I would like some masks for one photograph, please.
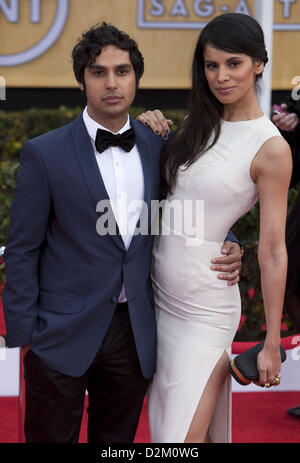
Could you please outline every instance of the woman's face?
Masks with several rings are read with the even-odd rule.
[[[205,75],[210,89],[214,96],[224,105],[234,104],[244,99],[247,100],[249,96],[255,95],[256,90],[255,86],[256,76],[262,72],[264,68],[263,62],[256,62],[249,56],[245,54],[235,53],[230,53],[216,48],[209,44],[205,46],[204,57]]]

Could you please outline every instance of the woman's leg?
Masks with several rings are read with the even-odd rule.
[[[188,432],[184,443],[198,443],[211,442],[209,434],[209,427],[215,408],[218,398],[225,381],[228,374],[228,365],[229,361],[228,354],[224,351],[213,371],[206,385],[198,405]]]

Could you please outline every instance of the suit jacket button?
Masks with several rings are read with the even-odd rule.
[[[118,301],[118,297],[117,296],[113,296],[111,299],[112,304],[113,303],[117,303]]]

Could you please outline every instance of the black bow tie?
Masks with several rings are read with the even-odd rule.
[[[114,135],[114,134],[106,130],[98,129],[95,142],[96,148],[99,153],[101,153],[111,146],[118,146],[122,148],[125,152],[130,152],[135,144],[135,133],[133,127],[123,133]]]

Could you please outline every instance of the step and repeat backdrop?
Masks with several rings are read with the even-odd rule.
[[[146,67],[140,88],[163,89],[185,89],[189,87],[190,67],[194,46],[200,31],[214,17],[225,12],[236,12],[254,15],[254,0],[87,0],[83,1],[79,0],[0,0],[0,82],[8,87],[65,87],[70,88],[78,86],[73,75],[70,55],[73,47],[82,33],[92,26],[103,21],[108,22],[127,32],[136,39],[144,56]],[[275,9],[274,20],[273,90],[287,90],[292,88],[299,73],[300,0],[274,0]]]

